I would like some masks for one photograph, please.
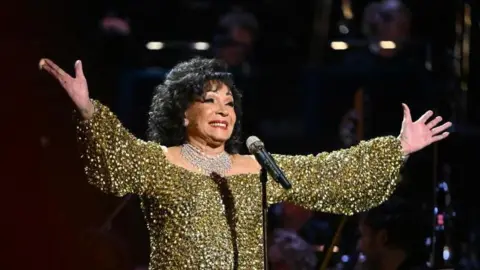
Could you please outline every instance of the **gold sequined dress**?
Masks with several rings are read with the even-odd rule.
[[[227,177],[223,184],[206,175],[195,173],[168,162],[160,144],[139,140],[129,133],[110,110],[98,102],[94,101],[96,111],[92,119],[78,122],[77,129],[82,158],[85,162],[85,171],[90,183],[107,193],[122,196],[129,193],[138,194],[142,200],[142,206],[150,235],[151,254],[150,270],[173,269],[263,269],[261,190],[258,174],[240,174]],[[288,192],[270,178],[267,188],[268,203],[287,201],[318,211],[349,215],[369,209],[383,202],[391,195],[397,184],[403,159],[399,139],[392,137],[380,137],[360,144],[349,149],[316,155],[300,156],[272,155],[293,185]]]

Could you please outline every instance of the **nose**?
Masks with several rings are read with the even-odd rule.
[[[226,117],[230,114],[229,113],[225,105],[219,105],[219,106],[216,113],[222,116],[222,117]]]

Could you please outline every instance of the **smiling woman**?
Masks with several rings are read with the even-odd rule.
[[[258,182],[260,166],[253,157],[238,154],[241,112],[240,107],[240,95],[224,65],[215,60],[197,58],[179,64],[173,68],[162,85],[158,87],[151,106],[149,136],[152,141],[146,142],[136,138],[126,130],[110,110],[97,101],[90,100],[81,62],[75,63],[76,77],[72,78],[50,60],[42,59],[39,66],[58,79],[77,107],[82,117],[78,122],[78,140],[81,147],[86,173],[91,183],[106,192],[121,196],[132,192],[142,197],[142,205],[150,234],[151,253],[150,269],[263,269],[261,188]],[[412,122],[408,107],[404,104],[404,119],[399,137],[379,137],[345,150],[306,156],[272,155],[291,182],[292,188],[284,191],[274,180],[267,183],[268,203],[288,201],[312,210],[348,215],[369,209],[383,202],[391,195],[397,184],[400,169],[406,156],[446,137],[450,122],[437,127],[442,119],[437,117],[429,121],[433,114],[430,110],[416,122]]]
[[[231,91],[223,82],[213,82],[208,82],[206,92],[187,109],[185,113],[185,124],[187,128],[188,140],[190,144],[205,145],[209,145],[217,149],[222,146],[224,142],[228,141],[231,136],[236,120],[236,114],[234,108],[234,102]],[[204,142],[193,142],[196,140],[201,140]],[[223,152],[223,148],[218,151]]]
[[[218,119],[224,120],[231,119],[230,134],[223,139],[225,151],[231,154],[238,153],[241,143],[241,125],[240,121],[242,113],[241,106],[241,95],[234,84],[232,75],[226,71],[226,67],[219,61],[196,58],[178,65],[166,76],[164,84],[158,86],[152,102],[149,120],[148,139],[159,142],[168,147],[182,145],[190,132],[197,133],[196,127],[202,120],[196,120],[196,116],[205,117],[210,121]],[[227,118],[216,113],[218,109],[226,109]],[[207,109],[211,115],[207,116],[203,109]],[[202,136],[203,141],[209,137]],[[218,107],[220,105],[227,107]]]

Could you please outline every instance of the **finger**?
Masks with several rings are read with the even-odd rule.
[[[433,116],[433,111],[430,110],[428,111],[418,119],[418,122],[425,123],[427,122],[430,117],[431,119],[432,114]]]
[[[57,78],[62,76],[61,75],[57,70],[56,70],[49,64],[47,63],[47,59],[41,59],[39,63],[39,68],[40,70],[44,70],[51,74],[53,76]]]
[[[54,69],[49,66],[44,66],[42,69],[46,70],[49,74],[53,76],[65,89],[66,86],[68,81],[67,80],[65,77],[58,73],[58,71]]]
[[[440,126],[433,128],[432,131],[433,135],[439,134],[439,133],[443,132],[452,126],[452,123],[451,122],[447,122],[445,123]]]
[[[430,129],[434,128],[436,126],[442,121],[442,117],[440,116],[435,117],[432,121],[430,121],[427,125],[427,127]]]
[[[442,134],[435,136],[432,138],[432,143],[435,142],[442,140],[448,137],[449,136],[449,132],[443,132]]]
[[[43,60],[44,67],[47,66],[51,68],[57,72],[57,73],[61,75],[65,75],[68,74],[51,60],[47,58],[43,58],[40,62]]]
[[[78,59],[75,63],[75,77],[78,78],[83,78],[85,77],[83,71],[83,66],[81,61],[79,60]]]
[[[45,58],[40,61],[39,65],[41,69],[45,69],[47,71],[55,77],[60,80],[63,79],[70,77],[65,71],[58,66],[52,61],[46,58]]]
[[[402,105],[404,113],[404,120],[408,122],[411,122],[412,121],[411,116],[410,110],[408,106],[404,103],[402,103]]]

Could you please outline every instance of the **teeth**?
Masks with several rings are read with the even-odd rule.
[[[225,129],[226,125],[227,124],[220,123],[211,123],[212,126],[224,127]]]

